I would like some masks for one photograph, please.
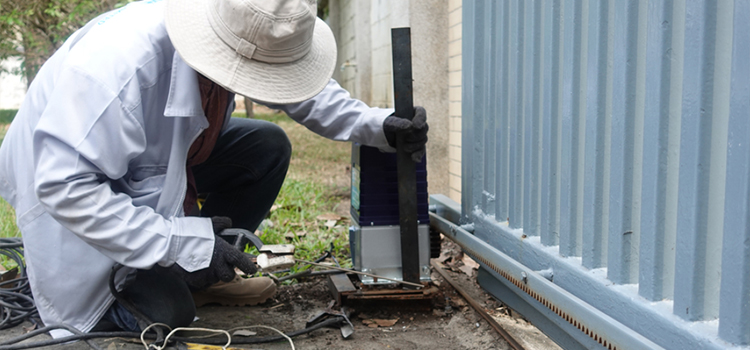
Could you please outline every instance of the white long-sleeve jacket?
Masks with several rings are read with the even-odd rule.
[[[0,148],[0,194],[16,209],[17,223],[23,235],[29,279],[41,318],[47,324],[64,322],[82,331],[90,331],[114,300],[107,286],[109,273],[116,262],[130,268],[117,279],[118,286],[133,269],[147,269],[155,265],[169,266],[176,263],[189,272],[204,268],[210,263],[214,238],[210,218],[184,217],[181,207],[186,190],[185,156],[192,142],[208,124],[201,105],[196,72],[184,63],[171,44],[164,25],[164,4],[157,0],[150,0],[131,4],[102,18],[78,40],[68,40],[43,66],[28,91],[27,95]],[[295,105],[276,106],[313,131],[331,139],[353,141],[385,149],[389,148],[382,130],[382,122],[393,110],[372,108],[353,98],[332,80],[321,93],[312,99]],[[52,336],[66,335],[66,331],[55,331]]]

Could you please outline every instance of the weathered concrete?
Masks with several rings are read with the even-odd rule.
[[[393,0],[365,1],[333,0],[329,3],[330,11],[328,21],[338,41],[338,70],[333,77],[355,97],[373,106],[393,107],[391,39],[391,28],[409,26],[412,34],[412,56],[415,104],[427,108],[430,127],[428,147],[428,180],[431,193],[449,193],[449,128],[450,124],[448,71],[449,67],[449,8],[447,2],[431,0]]]

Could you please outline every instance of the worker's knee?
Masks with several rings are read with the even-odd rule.
[[[228,156],[236,162],[248,162],[247,168],[259,170],[266,167],[268,172],[275,168],[282,168],[286,170],[291,156],[292,146],[284,130],[276,124],[262,120],[232,118],[225,133],[217,146],[220,150],[226,150]]]
[[[274,123],[267,123],[268,125],[262,129],[262,134],[261,136],[267,144],[267,150],[276,157],[279,163],[288,163],[291,157],[292,147],[291,143],[287,135],[283,129]]]
[[[196,310],[192,295],[186,283],[172,274],[153,270],[139,270],[134,282],[123,291],[125,298],[130,302],[144,315],[152,322],[167,324],[171,327],[184,327],[190,325],[195,318]]]

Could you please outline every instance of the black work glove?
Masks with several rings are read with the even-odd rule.
[[[170,271],[180,277],[190,286],[197,289],[202,289],[221,281],[228,282],[234,279],[236,275],[234,268],[236,267],[248,274],[254,274],[257,270],[255,264],[242,252],[233,247],[226,241],[218,236],[215,237],[212,258],[208,267],[203,269],[192,272],[187,272],[177,264],[175,264],[168,268]],[[232,226],[231,218],[225,217],[212,217],[213,230],[215,235],[218,235],[223,230]]]
[[[404,149],[411,157],[414,162],[420,162],[425,153],[426,147],[426,143],[428,139],[427,134],[429,127],[426,121],[426,112],[424,108],[417,105],[414,109],[414,116],[411,121],[394,115],[388,116],[384,121],[383,128],[388,144],[392,147],[396,148],[396,144],[397,134],[404,133]]]

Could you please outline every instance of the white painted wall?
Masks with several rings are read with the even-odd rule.
[[[460,202],[461,181],[460,150],[460,109],[461,81],[460,70],[461,0],[331,0],[328,22],[337,38],[340,68],[334,76],[352,95],[373,106],[384,107],[393,107],[391,36],[391,28],[409,26],[412,34],[412,59],[414,83],[414,103],[427,108],[430,127],[428,147],[428,180],[431,193],[443,193]]]
[[[26,93],[26,85],[25,78],[19,75],[13,75],[6,73],[2,73],[0,76],[0,109],[18,109],[23,101]],[[4,69],[18,69],[21,65],[21,59],[9,59],[4,61],[0,62]]]
[[[449,130],[449,197],[460,204],[461,200],[461,119],[462,69],[462,0],[449,0],[448,4],[449,18],[449,102],[449,117],[450,121]]]

